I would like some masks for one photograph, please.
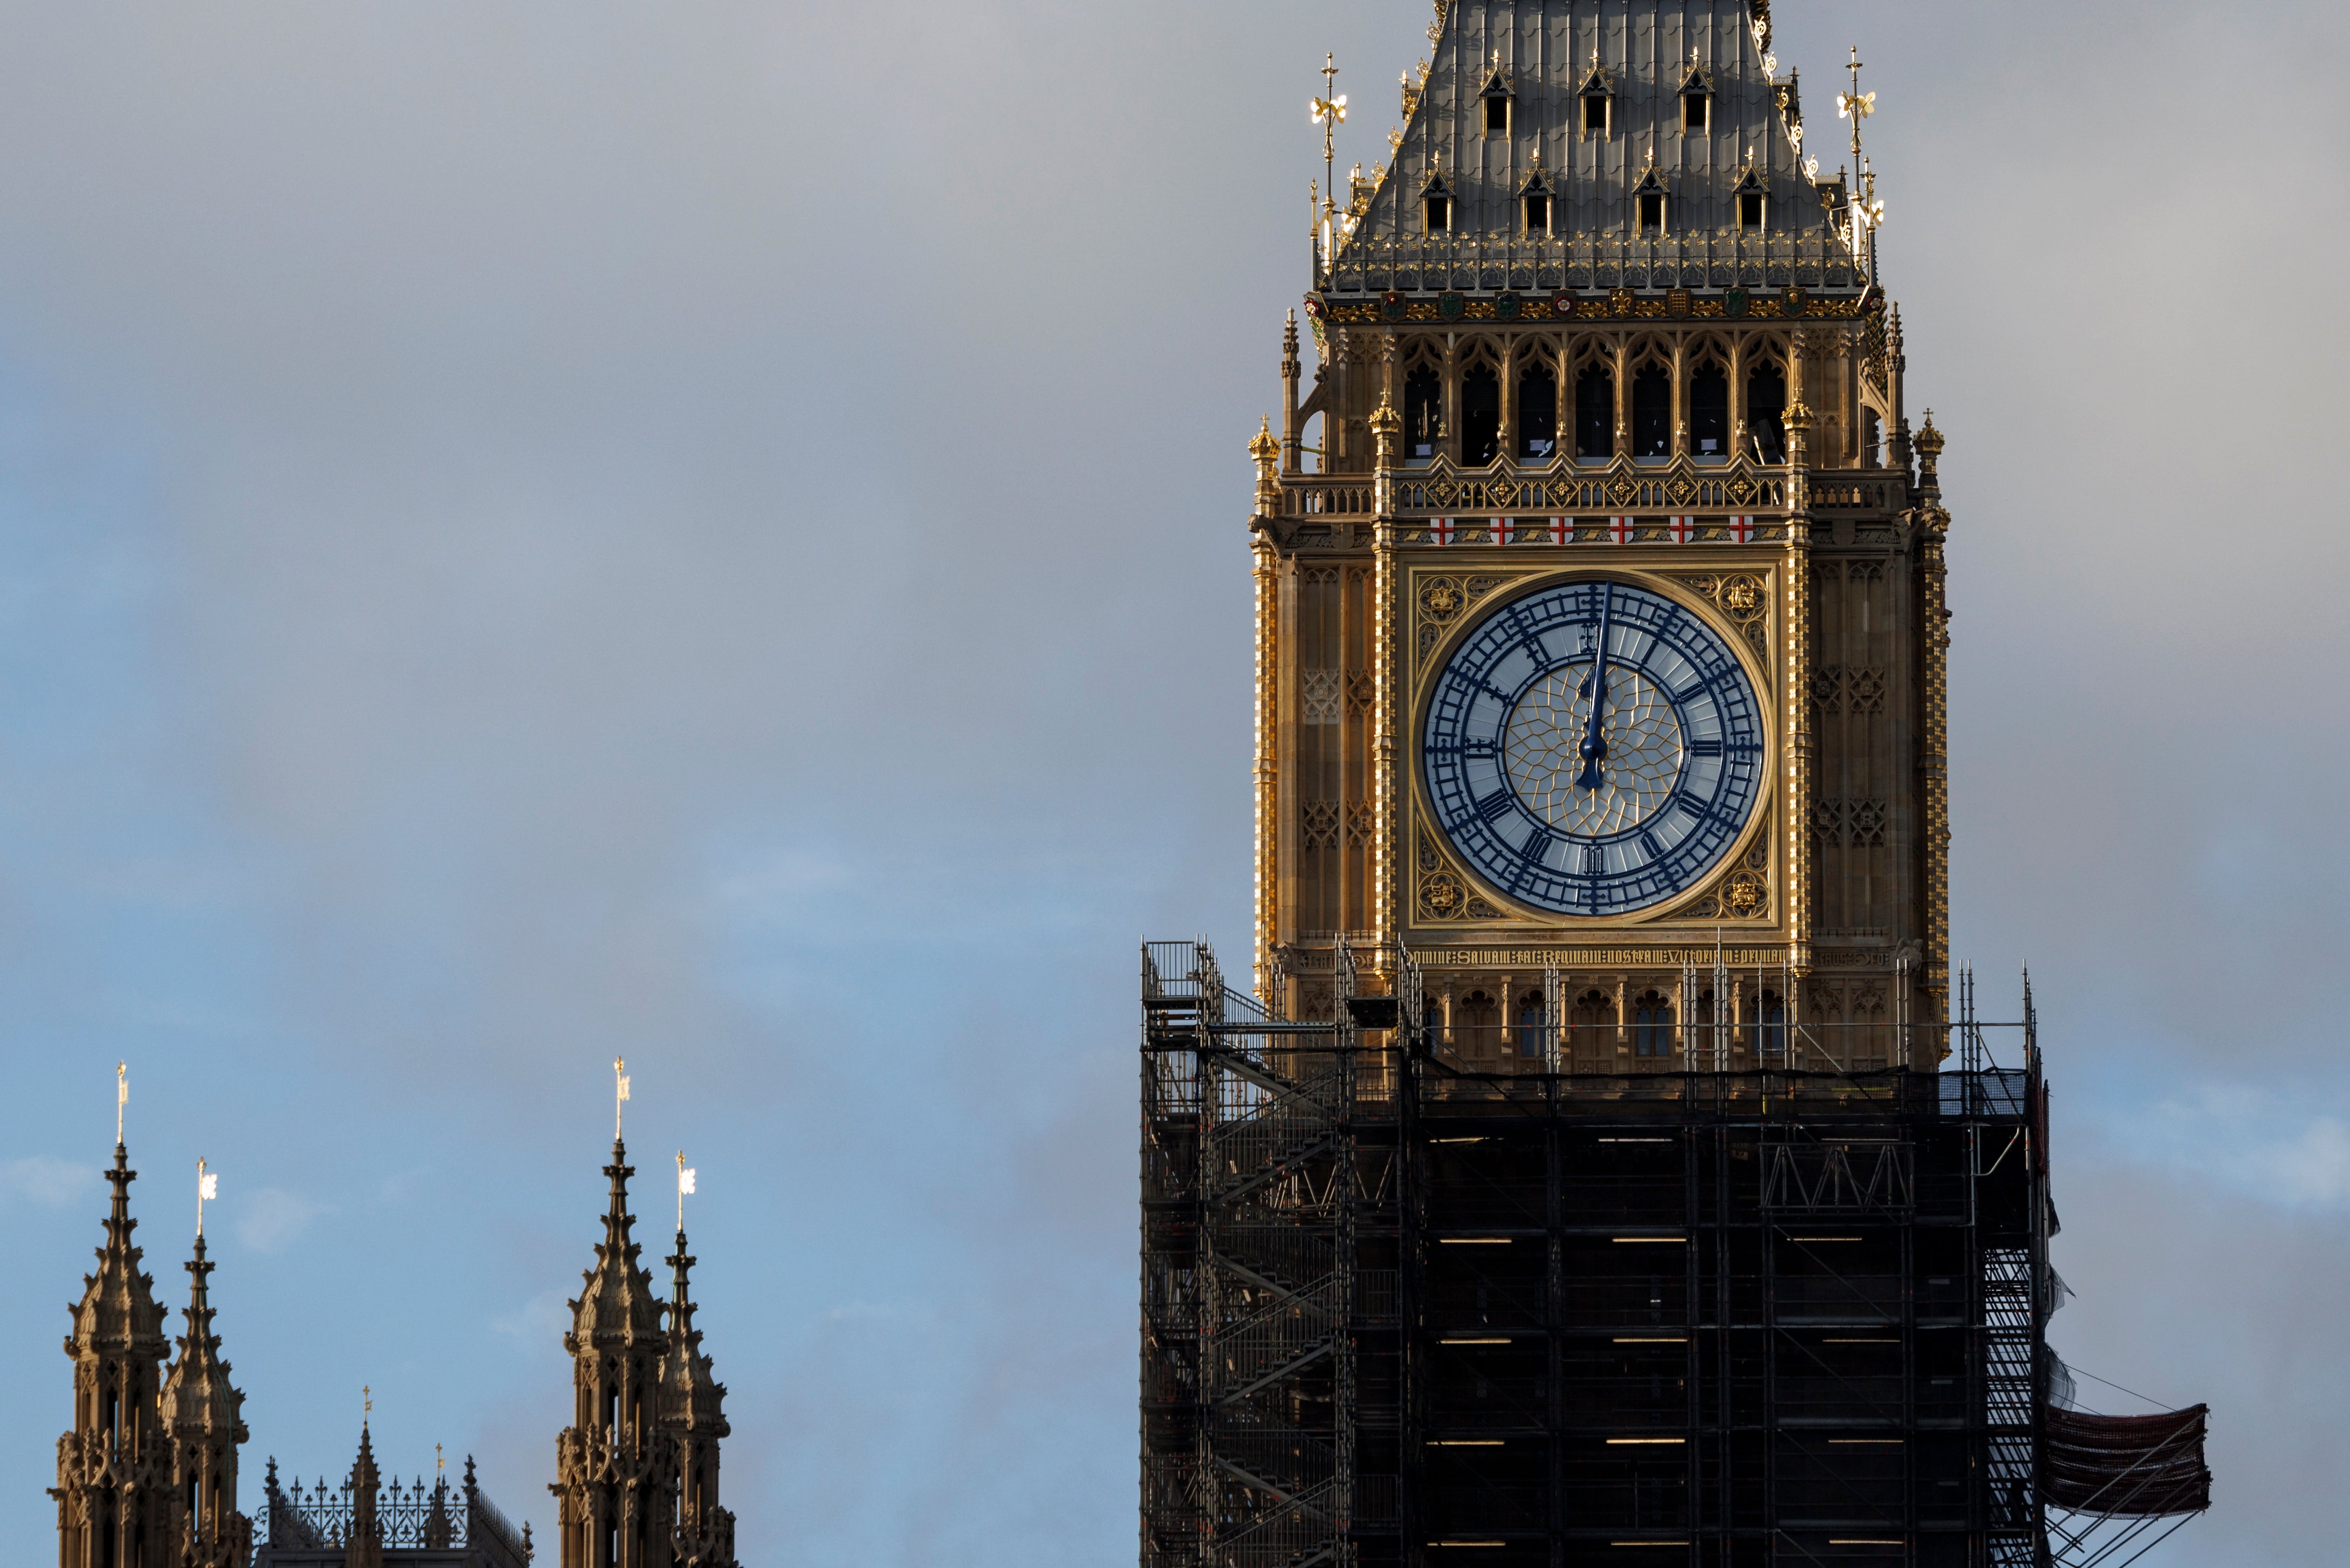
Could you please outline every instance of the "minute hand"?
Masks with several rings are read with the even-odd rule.
[[[1592,678],[1591,702],[1586,734],[1578,751],[1586,763],[1576,787],[1594,792],[1602,786],[1600,764],[1607,753],[1603,730],[1607,690],[1607,646],[1612,607],[1612,584],[1603,586],[1602,606]]]

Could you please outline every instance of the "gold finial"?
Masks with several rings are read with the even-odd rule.
[[[436,1477],[445,1475],[445,1459],[442,1444],[436,1443],[435,1447],[436,1456]]]
[[[117,1136],[118,1147],[123,1144],[124,1111],[128,1098],[127,1075],[127,1062],[119,1060],[118,1064]]]
[[[1261,416],[1261,429],[1249,441],[1247,451],[1262,465],[1271,464],[1277,457],[1279,452],[1279,441],[1270,434],[1269,416]]]
[[[363,1385],[363,1414],[371,1415],[372,1407],[371,1393],[371,1386]]]
[[[617,1055],[613,1064],[616,1079],[615,1143],[620,1142],[622,1133],[622,1108],[630,1096],[629,1079],[626,1073],[624,1059]]]
[[[1280,442],[1271,435],[1269,416],[1262,419],[1260,431],[1250,441],[1248,450],[1258,466],[1255,503],[1259,517],[1269,517],[1277,514],[1281,504],[1279,482],[1275,476],[1275,464],[1281,450]]]
[[[678,1230],[681,1236],[683,1232],[683,1199],[696,1190],[696,1171],[684,1164],[684,1152],[681,1149],[677,1152],[678,1179]]]

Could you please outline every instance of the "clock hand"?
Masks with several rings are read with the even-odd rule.
[[[1612,584],[1603,585],[1602,608],[1594,666],[1590,679],[1591,704],[1585,737],[1578,750],[1586,763],[1577,780],[1577,788],[1595,791],[1601,787],[1600,763],[1607,753],[1602,728],[1607,694],[1607,640],[1612,609]]]

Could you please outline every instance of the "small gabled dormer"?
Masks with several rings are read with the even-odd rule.
[[[1489,64],[1484,81],[1479,95],[1479,119],[1484,137],[1491,138],[1509,136],[1512,129],[1514,94],[1509,69],[1501,63],[1497,54]]]
[[[1635,234],[1640,238],[1659,237],[1667,232],[1669,214],[1669,192],[1660,171],[1652,162],[1644,171],[1642,178],[1633,192]]]
[[[1432,162],[1422,182],[1420,195],[1424,233],[1429,235],[1451,234],[1455,229],[1455,202],[1453,194],[1438,161]]]
[[[1736,229],[1742,234],[1758,234],[1765,231],[1768,225],[1768,186],[1762,174],[1752,162],[1751,159],[1742,169],[1732,193],[1733,215]]]
[[[1580,135],[1584,137],[1596,136],[1604,139],[1612,134],[1612,114],[1616,93],[1615,74],[1601,64],[1595,49],[1594,57],[1578,88]]]
[[[1519,208],[1523,234],[1531,238],[1547,237],[1552,234],[1555,216],[1555,193],[1551,177],[1540,162],[1540,150],[1536,147],[1530,171],[1518,190]]]
[[[1681,111],[1681,126],[1685,134],[1703,134],[1709,130],[1711,121],[1711,109],[1713,91],[1711,72],[1699,63],[1694,52],[1683,77],[1679,94]]]

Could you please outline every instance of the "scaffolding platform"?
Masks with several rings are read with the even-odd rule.
[[[1409,953],[1340,951],[1333,1019],[1287,1021],[1225,986],[1205,943],[1149,943],[1143,952],[1141,1560],[1146,1568],[1305,1568],[1310,1564],[1900,1564],[1924,1568],[2021,1568],[2080,1562],[2120,1539],[2092,1479],[2130,1467],[2125,1432],[2055,1501],[2091,1509],[2051,1521],[2045,1476],[2054,1362],[2043,1334],[2060,1287],[2050,1269],[2044,1091],[2027,999],[2021,1065],[1990,1065],[1970,1016],[1960,1070],[1938,1074],[1469,1071],[1430,1037]],[[2189,1454],[2177,1422],[2161,1429],[2160,1484],[2126,1492],[2182,1512],[2202,1471],[2199,1412]]]

